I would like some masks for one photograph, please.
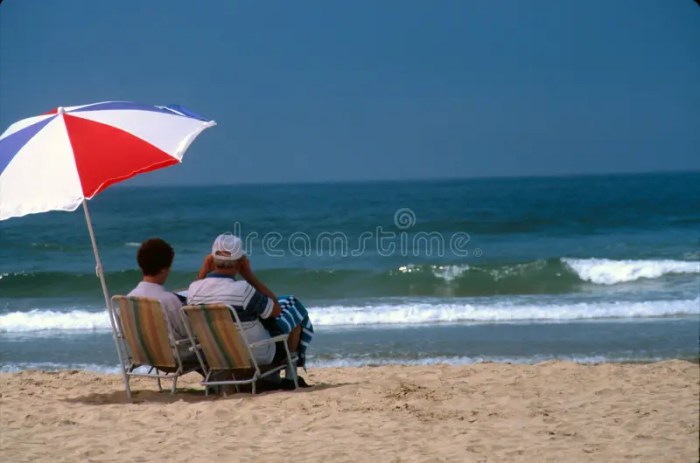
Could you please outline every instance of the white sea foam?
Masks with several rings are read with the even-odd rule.
[[[512,304],[507,302],[490,304],[441,304],[415,303],[398,305],[347,306],[313,307],[308,309],[315,325],[323,326],[370,325],[384,324],[389,325],[462,322],[494,322],[531,320],[536,321],[553,321],[610,318],[625,318],[658,317],[674,315],[700,314],[700,299],[683,300],[632,302],[586,302],[566,304]]]
[[[621,260],[599,259],[594,258],[584,259],[562,258],[562,262],[577,274],[583,280],[597,284],[610,285],[638,280],[642,278],[657,278],[667,274],[687,274],[700,273],[700,262],[669,260]]]
[[[434,276],[443,280],[449,283],[459,277],[463,274],[470,269],[469,265],[435,265],[430,267]]]
[[[391,365],[433,365],[437,364],[466,365],[492,362],[497,363],[522,364],[534,364],[552,361],[565,361],[583,364],[592,364],[616,362],[648,362],[664,360],[664,357],[610,357],[602,355],[587,356],[583,355],[540,355],[511,357],[503,356],[477,356],[473,357],[463,356],[441,356],[410,359],[398,358],[370,358],[362,357],[356,358],[350,357],[334,359],[309,358],[308,363],[310,367],[319,368],[353,367]]]
[[[520,276],[532,271],[537,272],[546,266],[546,260],[541,259],[536,261],[511,265],[485,271],[497,281],[508,278]]]
[[[484,323],[499,322],[533,321],[538,322],[613,318],[637,318],[700,314],[700,298],[692,300],[665,300],[638,302],[587,302],[560,304],[511,303],[507,301],[483,304],[473,303],[426,303],[378,304],[362,306],[341,306],[309,307],[310,316],[315,326],[400,325],[443,323],[476,322]],[[17,333],[59,331],[82,331],[107,332],[111,329],[107,312],[93,312],[77,310],[66,312],[47,310],[33,310],[28,312],[12,312],[0,316],[0,333]]]
[[[20,332],[43,331],[51,330],[58,331],[109,331],[111,328],[108,315],[106,311],[96,312],[92,312],[80,310],[75,310],[68,312],[35,309],[27,312],[13,312],[0,315],[0,332]]]
[[[444,280],[449,283],[459,277],[470,269],[470,265],[465,264],[461,265],[430,265],[429,268],[434,277]],[[424,271],[424,268],[418,265],[408,264],[407,265],[403,265],[398,268],[398,272],[406,274],[407,273],[419,273]]]
[[[46,371],[69,370],[74,370],[89,371],[104,374],[120,374],[120,369],[118,364],[112,365],[105,365],[93,363],[68,363],[46,362],[18,362],[0,365],[0,372],[5,373],[11,373],[26,370],[39,370]],[[149,367],[138,367],[133,371],[147,373]]]
[[[551,361],[565,361],[583,364],[590,364],[624,362],[647,362],[664,360],[666,357],[610,357],[602,355],[589,356],[583,355],[545,355],[540,354],[531,356],[516,356],[512,357],[504,356],[441,356],[409,359],[401,358],[382,358],[348,357],[333,359],[309,357],[308,366],[314,368],[358,367],[367,366],[394,365],[433,365],[437,364],[460,365],[467,365],[491,362],[496,363],[521,364],[536,364]],[[106,365],[91,363],[24,362],[0,364],[0,373],[10,373],[27,370],[55,371],[60,370],[77,370],[94,372],[102,374],[120,374],[120,369],[118,365]],[[146,368],[142,367],[139,371],[146,372]]]

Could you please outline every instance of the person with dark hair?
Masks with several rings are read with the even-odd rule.
[[[143,242],[140,247],[137,254],[137,262],[144,275],[153,277],[164,271],[169,271],[174,259],[174,249],[166,242],[159,238],[152,238]]]
[[[152,238],[145,241],[140,245],[137,255],[137,261],[143,275],[142,281],[127,296],[145,297],[159,300],[167,313],[169,321],[175,340],[187,339],[187,333],[180,315],[181,301],[175,294],[166,290],[164,285],[169,275],[175,254],[173,248],[166,242],[159,238]]]

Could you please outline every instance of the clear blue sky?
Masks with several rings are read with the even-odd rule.
[[[358,180],[700,170],[700,8],[692,0],[624,1],[310,1],[189,1],[4,0],[0,10],[0,131],[16,120],[56,107],[118,98],[153,104],[180,103],[220,123],[193,144],[182,165],[137,178],[136,183],[223,183]]]

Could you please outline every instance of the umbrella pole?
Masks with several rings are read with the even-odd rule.
[[[122,349],[118,337],[118,332],[115,321],[115,318],[105,279],[101,260],[99,254],[95,237],[87,204],[87,199],[84,199],[82,204],[96,262],[96,272],[100,280],[103,293],[112,329],[113,338],[116,346],[120,364],[120,368],[124,380],[127,397],[131,399],[131,393],[125,367]]]

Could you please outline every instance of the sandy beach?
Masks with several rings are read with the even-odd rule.
[[[583,365],[561,362],[549,362],[536,365],[482,364],[466,366],[392,366],[311,370],[306,376],[316,387],[296,392],[268,392],[255,396],[244,394],[205,397],[195,374],[184,377],[181,392],[174,396],[157,392],[154,381],[136,380],[134,402],[127,402],[119,376],[75,371],[46,372],[28,371],[0,374],[1,409],[0,459],[7,462],[42,461],[180,461],[370,461],[412,462],[417,461],[605,461],[698,462],[700,371],[697,364],[683,361],[667,361],[651,364],[617,364]]]

